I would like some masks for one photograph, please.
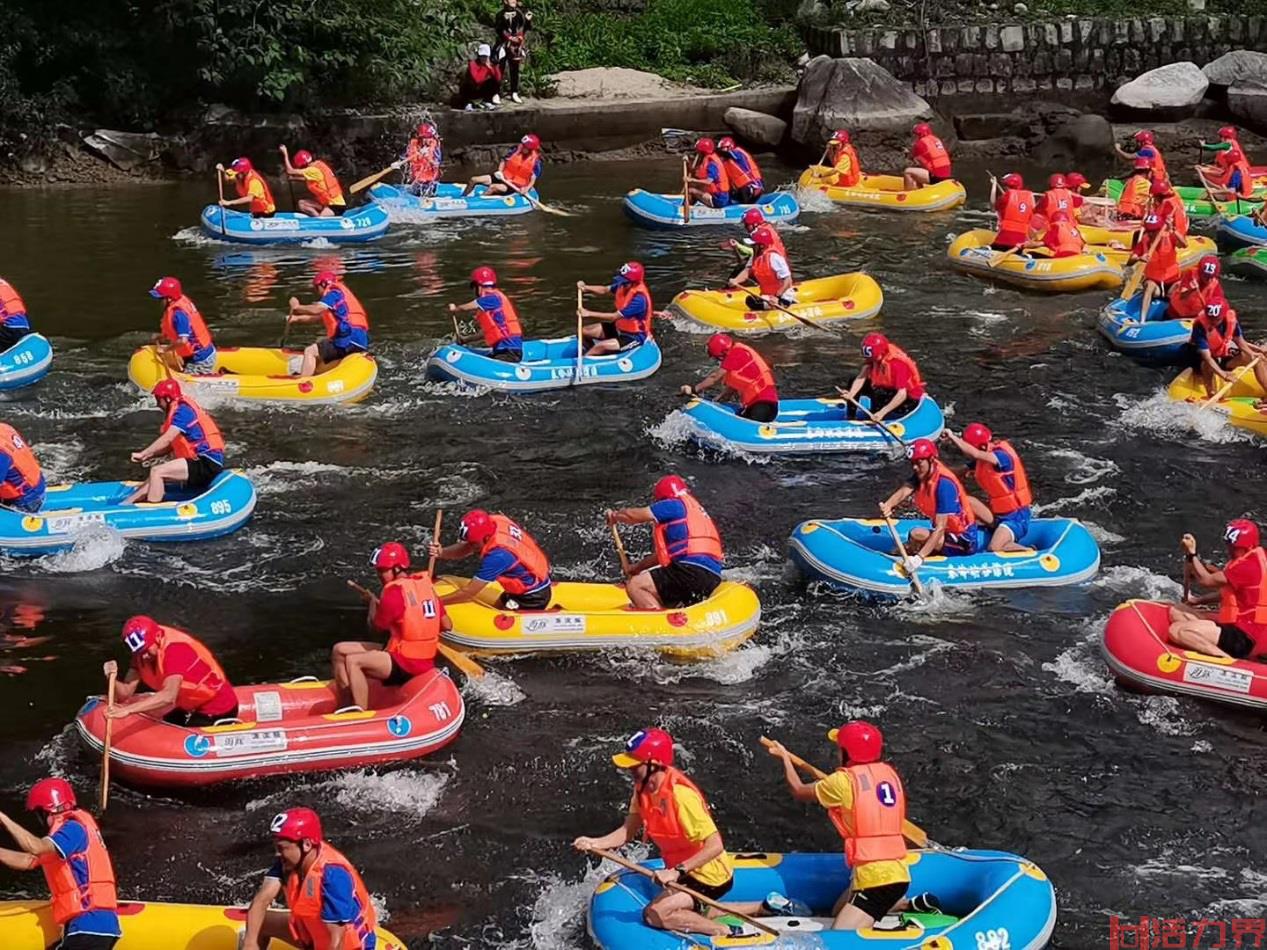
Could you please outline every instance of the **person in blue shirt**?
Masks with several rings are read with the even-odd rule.
[[[320,296],[314,303],[303,304],[295,297],[290,298],[287,324],[323,322],[326,338],[305,348],[299,371],[296,376],[307,379],[316,373],[319,365],[328,366],[351,354],[368,352],[370,345],[370,326],[366,309],[357,297],[333,271],[323,270],[314,276],[313,285]]]
[[[578,280],[577,287],[582,292],[602,295],[610,294],[615,296],[615,312],[592,311],[582,306],[579,310],[579,316],[600,321],[583,328],[588,353],[597,354],[618,352],[642,345],[652,337],[653,306],[650,294],[645,284],[645,273],[642,263],[630,261],[621,266],[609,286],[588,284]]]

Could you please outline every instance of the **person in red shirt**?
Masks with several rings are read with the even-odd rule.
[[[919,123],[913,127],[914,140],[911,155],[916,164],[903,170],[904,190],[909,191],[949,180],[953,177],[952,161],[949,154],[940,138],[935,135],[931,127],[926,123]]]
[[[863,338],[860,349],[865,362],[845,395],[849,404],[846,410],[846,419],[856,418],[854,401],[863,398],[869,399],[870,417],[878,421],[891,414],[905,415],[915,410],[926,391],[917,364],[908,354],[881,334],[872,332]]]
[[[1139,261],[1144,268],[1143,296],[1140,313],[1147,315],[1154,297],[1165,298],[1171,285],[1179,281],[1178,248],[1187,246],[1187,240],[1176,233],[1171,224],[1165,221],[1157,213],[1150,213],[1144,217],[1144,229],[1133,248],[1125,266],[1129,267]]]
[[[1013,172],[1006,175],[998,182],[992,181],[991,200],[997,214],[997,231],[991,246],[994,250],[1011,251],[1023,246],[1029,239],[1030,226],[1035,212],[1035,199],[1033,193],[1025,188],[1021,174]]]
[[[695,385],[683,385],[680,391],[682,395],[692,397],[720,382],[738,395],[740,405],[739,416],[764,424],[775,420],[778,412],[778,394],[773,374],[769,366],[756,350],[746,344],[736,342],[728,334],[716,333],[707,341],[708,356],[719,361],[719,368]]]
[[[1034,240],[1026,243],[1027,248],[1045,247],[1053,258],[1062,258],[1076,256],[1085,252],[1085,242],[1078,228],[1070,219],[1069,213],[1063,210],[1058,210],[1051,213],[1048,223],[1041,240]]]
[[[455,103],[456,107],[468,111],[494,109],[500,101],[499,92],[502,80],[502,72],[500,67],[491,61],[491,47],[487,44],[479,44],[475,58],[469,61],[459,80],[459,90]]]
[[[1236,519],[1226,525],[1224,536],[1229,560],[1221,570],[1197,557],[1197,542],[1191,534],[1182,535],[1181,545],[1185,555],[1185,575],[1197,584],[1215,591],[1209,595],[1190,596],[1185,604],[1172,606],[1170,613],[1169,639],[1179,646],[1211,656],[1235,659],[1260,658],[1267,652],[1267,556],[1261,546],[1258,525],[1245,519]],[[1212,620],[1209,612],[1191,608],[1215,602],[1221,606]]]

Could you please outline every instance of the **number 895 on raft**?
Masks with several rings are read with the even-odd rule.
[[[213,515],[224,515],[229,514],[234,510],[231,502],[227,500],[215,500],[210,503],[210,510]]]

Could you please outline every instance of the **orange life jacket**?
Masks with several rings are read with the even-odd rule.
[[[990,511],[996,515],[1007,515],[1032,504],[1032,494],[1025,469],[1018,454],[1007,440],[1000,440],[990,444],[987,451],[993,452],[1001,450],[1011,459],[1012,467],[1010,472],[1003,472],[990,462],[978,461],[975,467],[975,478],[988,497]],[[1008,476],[1012,479],[1014,487],[1010,489],[1005,481]]]
[[[1145,232],[1135,247],[1133,253],[1140,258],[1152,251],[1144,266],[1144,274],[1147,279],[1166,284],[1174,283],[1179,277],[1178,252],[1175,236],[1167,230],[1163,230],[1159,239]],[[1153,248],[1153,240],[1158,241]]]
[[[537,163],[540,159],[540,153],[535,150],[525,153],[521,149],[517,149],[504,160],[502,168],[502,177],[508,182],[520,189],[526,189],[533,179]]]
[[[153,691],[160,691],[165,679],[176,672],[167,668],[166,655],[169,648],[178,644],[189,647],[209,671],[199,680],[193,681],[183,675],[175,706],[186,712],[194,712],[216,696],[224,687],[228,679],[218,661],[207,647],[191,635],[172,627],[160,626],[159,651],[155,661],[150,662],[141,655],[135,658],[134,665],[142,682]]]
[[[1116,205],[1116,211],[1120,217],[1135,218],[1142,218],[1145,214],[1150,195],[1151,183],[1147,174],[1137,174],[1127,178]]]
[[[685,519],[654,525],[654,548],[660,566],[665,567],[678,558],[693,555],[707,556],[718,561],[724,561],[724,554],[719,534],[713,521],[697,500],[691,494],[682,494],[677,497],[685,506]],[[685,522],[687,536],[686,540],[670,544],[667,534],[670,526]]]
[[[873,388],[894,390],[898,388],[894,379],[893,368],[894,364],[903,364],[909,369],[910,381],[907,386],[908,398],[919,400],[925,395],[926,389],[916,362],[900,347],[890,342],[885,356],[882,360],[876,359],[868,362],[868,380]]]
[[[438,601],[431,580],[424,574],[398,577],[384,586],[383,595],[393,588],[400,588],[403,595],[405,607],[403,615],[392,625],[386,649],[389,654],[394,654],[408,660],[432,660],[437,652],[441,627]]]
[[[1256,560],[1263,572],[1261,581],[1257,586],[1233,588],[1231,584],[1225,584],[1220,591],[1221,602],[1218,617],[1218,623],[1242,623],[1267,624],[1267,555],[1262,547],[1258,546],[1253,548],[1229,562],[1225,569],[1249,560]]]
[[[1190,223],[1182,200],[1177,194],[1172,194],[1156,204],[1155,211],[1163,221],[1171,221],[1176,232],[1182,237],[1188,237]]]
[[[0,322],[6,322],[9,317],[27,313],[26,305],[11,283],[0,277],[0,309],[3,313],[3,318]]]
[[[741,162],[729,157],[723,157],[722,163],[727,175],[731,189],[738,190],[763,179],[759,167],[749,152],[736,146],[731,151],[740,155],[747,160],[749,171],[745,171]]]
[[[1041,200],[1041,212],[1049,218],[1056,210],[1064,210],[1072,216],[1075,206],[1075,196],[1068,188],[1053,188],[1046,191]]]
[[[1224,303],[1224,320],[1218,324],[1214,324],[1204,312],[1196,322],[1204,329],[1211,357],[1217,360],[1228,356],[1236,336],[1238,321],[1236,311]]]
[[[931,174],[944,178],[949,178],[952,173],[952,165],[950,156],[941,140],[935,135],[930,134],[920,137],[916,142],[913,149],[913,158]]]
[[[637,793],[637,808],[643,824],[644,834],[656,845],[667,868],[672,868],[692,858],[703,849],[703,841],[690,841],[683,829],[674,794],[674,788],[680,785],[695,791],[704,803],[705,810],[709,810],[707,801],[700,789],[678,769],[667,766],[662,773],[663,777],[658,788],[654,791],[639,789]]]
[[[782,289],[783,279],[779,277],[772,266],[771,255],[776,253],[773,247],[758,252],[751,265],[751,275],[756,282],[760,291],[763,295],[778,296]]]
[[[37,862],[44,874],[51,893],[52,915],[56,924],[63,927],[74,918],[93,911],[116,911],[118,906],[115,875],[97,823],[87,812],[79,809],[71,809],[52,816],[47,836],[54,836],[68,820],[75,820],[84,826],[89,844],[84,852],[62,856],[55,851],[39,856]],[[77,882],[71,863],[87,864],[87,883],[82,886]]]
[[[16,486],[3,479],[4,473],[0,473],[0,501],[9,501],[20,498],[28,491],[38,486],[42,477],[41,468],[31,448],[13,427],[5,423],[0,423],[0,450],[10,456],[12,468],[18,472],[24,483],[23,487]]]
[[[771,248],[782,256],[788,262],[788,258],[784,244],[776,228],[767,222],[759,225],[751,232],[750,236],[762,230],[767,231],[772,237]]]
[[[919,484],[913,497],[916,506],[924,516],[935,523],[937,516],[937,506],[936,489],[941,479],[950,479],[957,491],[961,512],[956,515],[948,515],[946,529],[949,534],[960,535],[977,522],[968,495],[960,481],[946,465],[938,460],[934,460],[932,476]]]
[[[483,556],[496,547],[506,550],[516,558],[516,563],[539,581],[544,581],[550,577],[551,566],[548,558],[527,532],[511,519],[500,514],[490,516],[496,531],[484,544],[481,551]],[[509,575],[502,575],[498,580],[504,591],[510,595],[522,594],[532,588],[520,579]]]
[[[1253,175],[1247,158],[1240,145],[1234,143],[1231,148],[1220,152],[1216,155],[1216,164],[1224,170],[1223,180],[1218,184],[1227,185],[1235,171],[1240,170],[1240,183],[1236,193],[1241,197],[1246,198],[1252,197],[1254,188]]]
[[[692,177],[708,181],[707,189],[710,194],[728,195],[730,190],[730,180],[724,164],[716,154],[701,156],[701,160],[696,165]],[[712,180],[709,175],[709,170],[715,168],[717,173],[717,181]]]
[[[523,333],[516,309],[508,297],[500,289],[485,289],[481,290],[481,295],[494,294],[499,300],[499,306],[504,322],[504,327],[495,320],[493,312],[480,309],[476,311],[477,320],[483,333],[485,345],[492,347],[503,340],[515,337],[522,337]]]
[[[1161,152],[1159,148],[1155,145],[1149,145],[1148,148],[1152,149],[1154,156],[1151,162],[1151,167],[1155,178],[1164,178],[1169,181],[1168,170]]]
[[[1044,235],[1043,242],[1045,247],[1052,251],[1052,257],[1061,258],[1075,256],[1084,252],[1085,243],[1077,227],[1069,222],[1062,221],[1050,224]]]
[[[1213,292],[1200,284],[1196,270],[1192,269],[1183,273],[1168,295],[1168,307],[1169,315],[1175,318],[1194,319],[1202,315],[1208,301],[1223,295],[1220,288],[1216,287]]]
[[[309,191],[319,204],[325,207],[340,207],[346,204],[341,186],[329,165],[322,160],[315,160],[304,171],[315,169],[320,176],[310,176],[305,174],[305,183]]]
[[[645,314],[641,317],[619,317],[615,322],[615,327],[618,332],[631,335],[644,334],[648,339],[653,336],[652,329],[653,308],[650,293],[644,282],[635,284],[625,283],[616,290],[614,295],[616,311],[623,311],[639,294],[645,298]]]
[[[251,193],[251,187],[252,182],[258,182],[262,190],[262,194],[253,195],[249,207],[251,214],[270,214],[276,211],[276,204],[266,180],[256,170],[252,169],[244,175],[240,174],[234,176],[235,186],[239,197],[244,197]]]
[[[177,300],[169,302],[165,308],[161,323],[161,332],[164,338],[174,344],[178,355],[183,358],[188,358],[196,352],[212,346],[212,337],[203,319],[193,302],[186,296],[182,295]],[[178,309],[183,310],[189,318],[193,334],[192,340],[182,341],[176,330],[174,322],[175,313]]]
[[[296,871],[286,876],[284,883],[285,900],[290,912],[290,932],[301,947],[311,950],[328,950],[331,945],[328,924],[322,920],[323,876],[326,866],[342,867],[352,879],[354,895],[361,909],[361,916],[344,926],[342,950],[363,950],[366,941],[374,932],[377,926],[377,915],[367,890],[358,872],[342,854],[327,842],[322,842],[315,860],[303,877]]]
[[[1018,244],[1024,241],[1029,234],[1030,224],[1034,214],[1034,197],[1032,192],[1024,189],[1009,189],[1002,195],[1001,206],[996,205],[998,220],[996,240],[1008,240]]]
[[[732,352],[737,350],[746,355],[749,359],[737,369],[726,370],[723,379],[725,385],[738,393],[742,408],[746,408],[757,400],[765,389],[775,387],[775,381],[772,371],[761,356],[752,347],[742,343],[733,343]]]
[[[363,305],[342,280],[336,280],[332,287],[342,292],[347,308],[346,321],[351,328],[369,330],[369,324],[367,312]],[[333,309],[328,307],[322,310],[323,325],[328,338],[334,339],[338,332],[339,320]]]
[[[896,771],[886,762],[847,766],[838,770],[848,776],[852,791],[852,803],[849,809],[837,807],[828,810],[828,815],[844,842],[845,858],[850,868],[855,870],[861,865],[880,861],[903,860],[907,853],[903,831],[906,808],[906,799],[902,782]]]
[[[437,140],[427,140],[425,144],[417,138],[411,138],[407,150],[406,159],[409,164],[411,180],[415,183],[425,183],[438,180],[440,172],[440,163],[439,159],[440,145]]]
[[[162,432],[169,428],[179,405],[183,403],[193,410],[210,449],[222,453],[226,445],[219,429],[212,417],[190,397],[183,395],[179,398],[172,401],[160,430]],[[189,460],[196,459],[199,454],[196,446],[189,440],[185,434],[181,432],[171,444],[172,453],[178,458]]]
[[[838,143],[834,147],[835,151],[830,160],[837,174],[835,184],[845,187],[851,187],[857,185],[861,179],[862,173],[857,152],[852,144]]]

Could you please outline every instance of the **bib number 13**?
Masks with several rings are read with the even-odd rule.
[[[1011,946],[1008,932],[1006,928],[1000,928],[975,933],[977,950],[1011,950]]]

